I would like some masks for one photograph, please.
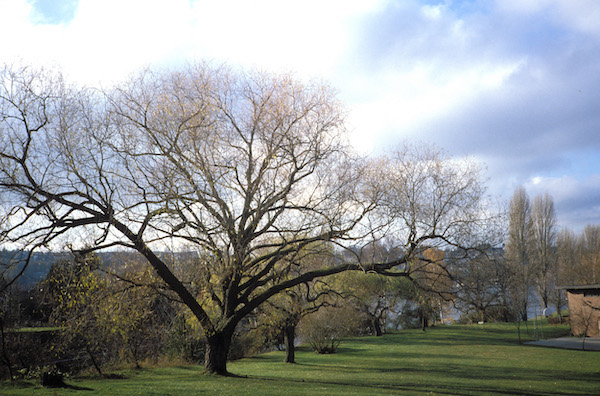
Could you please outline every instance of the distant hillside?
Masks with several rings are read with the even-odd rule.
[[[53,263],[59,260],[68,258],[70,256],[66,253],[44,252],[33,252],[32,259],[17,283],[22,286],[30,287],[45,277]],[[6,278],[11,279],[20,272],[27,258],[28,252],[22,251],[6,250],[0,250],[0,267],[2,272]]]
[[[51,267],[55,262],[72,258],[71,254],[66,252],[33,252],[32,259],[22,275],[17,282],[18,285],[28,288],[33,286],[38,282],[46,277]],[[11,279],[19,273],[26,261],[28,252],[25,251],[1,249],[0,252],[0,274],[4,274],[4,278]],[[135,259],[140,260],[139,253],[131,251],[107,251],[97,253],[104,267],[118,270],[124,261],[134,260]],[[188,259],[196,257],[196,253],[186,252],[180,252],[175,254],[176,259]],[[173,254],[167,252],[157,253],[168,261],[173,258]]]

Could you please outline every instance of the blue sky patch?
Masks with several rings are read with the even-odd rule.
[[[31,4],[32,4],[36,18],[42,23],[47,24],[62,24],[70,22],[74,17],[78,7],[79,0],[33,0]]]

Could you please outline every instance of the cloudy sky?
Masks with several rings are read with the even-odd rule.
[[[357,148],[374,153],[406,139],[436,143],[453,155],[469,156],[486,164],[489,190],[508,202],[516,186],[523,185],[531,197],[547,191],[554,197],[560,225],[580,231],[585,224],[600,224],[600,0],[428,0],[288,0],[0,0],[0,63],[15,61],[59,66],[72,79],[88,84],[110,84],[146,65],[174,66],[188,60],[207,59],[275,71],[293,72],[301,78],[320,78],[335,86],[349,110],[348,124]]]

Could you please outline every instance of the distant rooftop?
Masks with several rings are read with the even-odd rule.
[[[559,287],[559,289],[572,290],[585,290],[596,289],[600,289],[600,284],[592,284],[590,285],[581,285],[567,286],[563,286]]]

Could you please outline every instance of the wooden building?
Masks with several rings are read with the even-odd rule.
[[[569,286],[562,287],[567,293],[571,333],[576,336],[600,337],[600,283],[593,285]]]

